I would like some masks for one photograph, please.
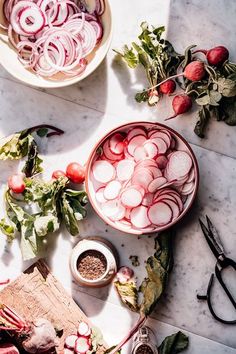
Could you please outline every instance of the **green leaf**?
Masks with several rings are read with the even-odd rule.
[[[196,99],[196,103],[201,106],[204,106],[209,104],[210,102],[210,98],[209,94],[205,94],[200,97]]]
[[[160,27],[153,29],[153,33],[156,37],[157,41],[158,41],[160,40],[162,36],[165,31],[165,26],[160,26]]]
[[[156,251],[154,255],[149,257],[146,264],[147,278],[142,282],[140,290],[143,294],[143,299],[140,310],[141,314],[148,315],[152,312],[163,293],[165,289],[167,283],[169,272],[171,271],[173,263],[172,244],[172,233],[170,230],[161,233],[156,237],[155,242],[155,247]]]
[[[9,136],[0,140],[0,160],[6,160],[8,159],[13,160],[17,160],[22,158],[26,156],[28,151],[27,149],[28,145],[28,137],[21,139],[21,135],[20,133],[16,133]]]
[[[37,236],[42,237],[46,236],[49,233],[54,232],[58,230],[60,226],[59,221],[57,217],[53,215],[47,215],[43,216],[40,216],[35,218],[34,226]]]
[[[191,62],[192,58],[192,49],[196,47],[196,45],[191,45],[189,46],[185,49],[184,58],[180,64],[180,68],[181,67],[183,71],[187,65]]]
[[[40,138],[41,136],[41,138],[46,136],[48,132],[48,129],[46,128],[40,128],[42,129],[38,129],[36,132],[36,133]]]
[[[1,219],[0,222],[0,230],[3,234],[7,236],[7,239],[10,244],[15,237],[15,228],[11,225],[8,224],[5,219]]]
[[[87,350],[87,354],[96,354],[99,350],[99,346],[104,346],[104,342],[102,334],[99,328],[98,328],[94,326],[92,328],[91,340],[92,344],[92,348],[88,351]]]
[[[135,99],[138,103],[145,102],[149,100],[149,96],[147,91],[142,91],[144,92],[140,92],[135,95]]]
[[[205,134],[205,130],[207,125],[210,118],[210,113],[209,109],[205,106],[203,106],[202,109],[200,109],[198,113],[199,119],[196,124],[194,130],[195,134],[199,136],[200,138],[204,138]]]
[[[211,90],[209,93],[210,99],[210,103],[208,103],[212,106],[218,106],[219,104],[218,102],[221,100],[222,96],[218,91]]]
[[[163,342],[161,344],[158,349],[158,354],[176,354],[181,352],[186,349],[187,349],[189,342],[188,338],[185,334],[180,331],[176,333],[165,338]]]
[[[133,280],[130,280],[130,281],[123,284],[118,281],[115,281],[114,284],[122,302],[125,305],[132,311],[136,312],[139,310],[138,301],[138,290]]]
[[[139,63],[138,56],[134,53],[133,48],[130,48],[126,45],[125,45],[122,52],[120,52],[116,50],[114,50],[117,54],[122,56],[122,58],[126,61],[127,65],[131,68],[135,68],[138,64]]]
[[[104,352],[104,354],[109,354],[116,346],[115,345],[111,347]],[[119,354],[121,353],[121,348],[120,350],[115,353]]]
[[[42,172],[43,170],[41,166],[43,160],[39,158],[38,153],[38,148],[33,138],[29,141],[28,153],[27,160],[22,170],[23,173],[25,173],[26,177],[31,177]]]
[[[218,92],[222,94],[223,96],[227,97],[231,97],[236,96],[236,81],[234,80],[228,79],[221,77],[216,81],[216,83],[218,86]]]
[[[231,126],[235,126],[236,124],[236,99],[235,97],[227,98],[224,97],[220,102],[219,113],[222,120],[224,120],[225,123]]]

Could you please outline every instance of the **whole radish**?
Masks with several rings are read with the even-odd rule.
[[[179,115],[185,113],[190,110],[192,106],[192,102],[191,98],[187,95],[186,94],[182,94],[180,95],[176,95],[173,100],[172,102],[172,106],[175,113],[174,115],[164,120],[169,120],[174,118]]]
[[[169,80],[165,82],[160,85],[159,89],[160,93],[167,95],[168,95],[174,92],[176,88],[176,84],[174,80]]]
[[[207,51],[202,49],[194,51],[193,54],[200,52],[206,55],[207,60],[209,65],[214,66],[221,66],[229,57],[229,52],[227,48],[223,46],[217,46]]]
[[[8,185],[9,189],[14,193],[18,193],[17,194],[25,192],[24,191],[26,186],[24,180],[24,176],[21,174],[14,174],[8,178]]]
[[[134,273],[132,269],[126,266],[122,266],[119,270],[116,275],[118,281],[123,284],[124,283],[128,282],[133,277]]]
[[[157,87],[161,86],[165,83],[175,78],[183,76],[189,80],[194,82],[197,81],[202,80],[206,73],[204,63],[201,61],[196,60],[191,62],[185,67],[185,70],[181,73],[171,76],[158,84],[150,88],[149,90],[152,90]]]

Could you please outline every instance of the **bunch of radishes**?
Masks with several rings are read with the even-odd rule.
[[[91,349],[92,343],[91,337],[92,333],[91,329],[87,323],[85,322],[80,322],[78,328],[77,334],[73,334],[66,337],[65,341],[65,345],[64,354],[73,354],[71,353],[80,354],[85,354]]]
[[[176,86],[174,79],[178,77],[183,76],[190,81],[194,82],[201,81],[206,75],[205,63],[201,61],[195,59],[187,65],[182,73],[177,74],[166,79],[160,83],[151,88],[150,89],[150,95],[157,95],[160,93],[165,95],[169,95],[175,92]],[[229,57],[229,53],[228,49],[223,46],[217,46],[207,51],[202,49],[194,51],[192,54],[195,54],[199,52],[203,53],[206,57],[208,65],[218,67],[222,66]],[[190,97],[186,94],[175,95],[172,101],[172,106],[174,111],[174,115],[166,119],[167,120],[174,118],[179,115],[185,113],[191,109],[192,105],[192,101]]]

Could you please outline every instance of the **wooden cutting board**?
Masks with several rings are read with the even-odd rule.
[[[20,315],[28,320],[32,321],[40,317],[46,318],[51,321],[55,328],[59,330],[63,329],[63,334],[59,341],[59,346],[56,350],[56,353],[63,354],[64,343],[65,337],[77,331],[79,321],[85,321],[92,326],[90,321],[74,301],[67,293],[61,284],[52,274],[44,261],[39,260],[20,275],[15,281],[11,283],[0,292],[0,303],[4,303],[16,311]],[[96,354],[103,354],[106,348],[102,346],[98,348],[98,349]]]

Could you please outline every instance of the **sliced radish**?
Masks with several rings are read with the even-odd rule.
[[[123,154],[117,154],[113,153],[111,149],[109,144],[109,140],[108,140],[104,143],[103,148],[103,152],[106,158],[113,161],[121,160],[123,158]]]
[[[176,151],[171,154],[169,162],[169,170],[171,171],[171,175],[174,175],[176,178],[181,177],[182,177],[188,174],[192,166],[192,160],[188,153],[184,151]]]
[[[142,161],[140,161],[136,164],[137,168],[138,166],[147,167],[158,167],[156,161],[152,159],[146,159]]]
[[[83,321],[79,323],[78,329],[77,333],[78,331],[78,336],[89,336],[91,334],[91,330],[89,325],[85,322]],[[89,334],[89,335],[86,334],[90,333]]]
[[[115,200],[110,200],[112,201],[107,201],[101,205],[101,208],[105,216],[109,217],[110,218],[115,218],[118,213],[119,215],[120,209],[120,205],[119,201]]]
[[[148,133],[148,138],[150,139],[152,135],[160,131],[159,129],[155,128],[153,129],[151,129]]]
[[[167,146],[167,148],[169,148],[171,144],[171,138],[164,132],[159,131],[154,133],[150,136],[150,140],[152,141],[152,139],[156,138],[160,138],[164,140]]]
[[[152,166],[150,166],[149,168],[148,166],[148,171],[150,171],[152,173],[153,177],[153,178],[162,177],[162,173],[160,169],[156,167]]]
[[[172,219],[172,211],[170,207],[170,206],[163,202],[157,202],[148,208],[148,217],[150,221],[150,222],[157,226],[162,226],[168,224]]]
[[[90,344],[88,338],[84,337],[80,336],[82,337],[77,338],[75,346],[75,353],[78,354],[86,354],[86,353],[90,348],[91,345]]]
[[[106,183],[110,181],[114,178],[115,174],[115,170],[112,164],[106,161],[95,161],[93,165],[93,173],[94,177],[97,181],[102,183]]]
[[[147,214],[148,212],[148,208],[145,206],[142,205],[132,209],[130,216],[131,224],[137,228],[145,228],[151,225],[151,223],[149,219]]]
[[[165,154],[168,148],[168,147],[165,141],[161,138],[152,138],[151,141],[156,145],[158,149],[158,153],[161,154]]]
[[[124,159],[124,160],[119,161],[116,167],[117,175],[118,179],[121,181],[125,181],[130,179],[134,171],[135,163],[133,160]]]
[[[114,221],[118,221],[124,218],[126,213],[126,209],[122,204],[118,204],[117,209],[117,211],[114,216],[113,214],[110,218],[110,219]]]
[[[144,148],[147,154],[147,157],[151,159],[156,158],[158,154],[159,151],[156,144],[151,142],[152,141],[147,140],[143,145]]]
[[[120,191],[122,187],[121,183],[119,181],[115,180],[113,180],[108,183],[104,189],[104,198],[107,200],[111,200],[116,199],[119,195]]]
[[[72,349],[64,348],[63,353],[64,354],[73,354],[74,353],[74,349]],[[78,337],[77,336],[77,338],[78,338]]]
[[[147,189],[149,184],[150,184],[153,179],[153,177],[151,173],[147,170],[143,169],[141,170],[140,168],[140,170],[134,173],[132,178],[132,182],[133,184],[137,184],[141,186],[145,189]]]
[[[172,211],[173,216],[173,220],[174,220],[179,217],[180,213],[180,210],[178,205],[177,202],[172,200],[168,198],[166,198],[162,200],[167,204],[168,204]]]
[[[74,350],[75,346],[75,343],[78,338],[78,336],[74,334],[70,335],[65,338],[65,344],[66,348]]]
[[[154,195],[152,194],[154,193],[146,193],[142,201],[142,205],[146,206],[150,206],[153,202]]]
[[[118,154],[118,155],[123,153],[124,149],[124,145],[123,140],[124,142],[124,138],[120,133],[116,133],[111,137],[109,141],[109,145],[111,150],[114,154]]]
[[[127,136],[127,140],[129,141],[134,137],[138,135],[143,135],[144,137],[148,136],[146,134],[146,130],[144,128],[140,127],[137,127],[132,129],[128,132]]]
[[[137,146],[134,151],[134,158],[135,162],[137,162],[143,160],[144,160],[148,157],[148,153],[144,147],[145,146]]]
[[[97,202],[102,203],[106,202],[106,199],[104,197],[104,191],[105,187],[100,187],[96,192],[95,196],[97,201]]]
[[[188,175],[188,178],[186,182],[188,183],[193,181],[195,177],[195,173],[194,168],[192,168]]]
[[[141,204],[143,197],[142,193],[137,189],[133,187],[129,187],[124,191],[122,192],[121,197],[121,201],[124,206],[131,208],[139,206]]]
[[[165,169],[168,162],[168,158],[167,160],[166,156],[162,155],[158,155],[160,156],[157,156],[156,160],[157,164],[160,169]]]
[[[147,140],[145,136],[141,135],[137,135],[130,139],[128,144],[127,147],[129,153],[132,157],[134,154],[134,150],[135,152],[136,147],[140,146]]]
[[[181,190],[181,194],[186,195],[187,195],[191,194],[194,189],[195,183],[196,182],[188,182],[190,183],[185,183]]]
[[[167,181],[165,177],[158,177],[154,179],[148,186],[148,191],[151,193],[155,193],[158,188],[166,183],[166,181]]]

